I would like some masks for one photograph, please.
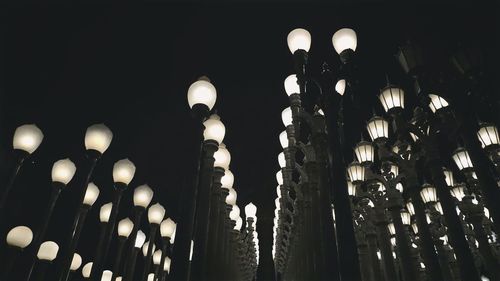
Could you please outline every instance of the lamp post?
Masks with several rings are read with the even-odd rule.
[[[51,241],[47,241],[41,244],[37,254],[38,259],[39,259],[37,276],[36,276],[35,280],[40,281],[44,281],[45,279],[45,275],[47,268],[52,262],[56,257],[59,250],[59,247],[55,242]]]
[[[15,157],[15,164],[12,171],[10,173],[9,178],[5,186],[2,190],[0,194],[0,214],[3,216],[4,209],[7,202],[6,201],[11,190],[13,186],[18,173],[25,160],[37,149],[42,141],[44,136],[40,129],[36,125],[32,124],[23,125],[18,127],[14,133],[13,141],[13,145]],[[0,216],[1,223],[4,224],[4,218]]]
[[[182,195],[183,208],[181,211],[182,216],[178,222],[178,230],[177,241],[173,250],[172,271],[172,280],[181,281],[186,280],[189,272],[189,261],[190,245],[193,234],[193,230],[197,192],[197,188],[199,180],[198,175],[200,168],[200,160],[202,153],[201,145],[203,141],[203,137],[204,127],[203,123],[215,104],[217,97],[216,89],[208,80],[205,76],[199,80],[195,82],[189,87],[187,95],[188,103],[192,111],[196,135],[195,145],[196,153],[193,163],[194,165],[190,170],[193,175],[192,181]]]
[[[114,264],[113,269],[113,273],[112,280],[116,280],[115,279],[119,274],[124,245],[125,246],[126,241],[130,235],[134,226],[134,223],[128,218],[126,218],[121,220],[118,224],[118,241],[116,255]]]
[[[13,228],[8,232],[6,237],[7,247],[3,260],[5,261],[2,265],[1,278],[7,280],[17,259],[20,255],[23,250],[32,242],[33,238],[33,234],[30,228],[23,226],[18,226]]]
[[[170,218],[165,219],[160,225],[160,232],[162,239],[162,254],[160,264],[160,269],[164,268],[165,261],[171,253],[171,239],[174,234],[176,230],[176,223]],[[162,279],[165,272],[164,270],[159,270],[159,276],[156,277],[160,280]]]
[[[133,244],[134,247],[127,267],[125,269],[124,281],[134,280],[134,275],[136,264],[136,260],[144,244],[146,237],[144,233],[140,230],[139,229],[136,235],[135,241]]]
[[[148,242],[147,252],[145,256],[145,263],[142,278],[143,281],[146,281],[148,276],[151,265],[152,254],[154,251],[154,244],[158,229],[165,215],[165,210],[163,206],[157,203],[149,207],[148,212],[148,220],[150,224],[149,243]]]
[[[163,250],[159,249],[155,251],[153,255],[153,270],[154,280],[158,279],[160,270],[161,261],[162,255],[163,257],[162,251]]]
[[[80,267],[82,263],[82,259],[80,255],[76,253],[75,253],[72,260],[70,268],[70,279],[73,279],[75,273]]]

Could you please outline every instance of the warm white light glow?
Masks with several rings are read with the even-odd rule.
[[[110,202],[101,206],[100,211],[99,218],[100,216],[100,221],[104,223],[105,222],[106,224],[109,220],[111,212],[112,207],[112,203]]]
[[[363,166],[362,166],[356,161],[354,162],[353,162],[348,166],[347,171],[350,179],[352,183],[360,182],[364,181],[365,174],[365,170]]]
[[[472,168],[473,166],[471,160],[467,151],[463,148],[459,148],[453,153],[452,157],[456,164],[459,169],[459,170],[468,169]]]
[[[76,271],[80,267],[82,263],[82,259],[80,255],[76,253],[74,253],[70,268],[71,271]]]
[[[95,150],[101,153],[101,154],[105,152],[108,148],[112,140],[113,135],[110,129],[103,124],[96,124],[87,128],[85,139],[85,146],[87,150]]]
[[[374,148],[373,146],[370,142],[362,141],[358,143],[354,149],[354,150],[356,157],[360,163],[364,164],[365,163],[372,163],[374,159]]]
[[[293,94],[299,94],[300,92],[300,88],[298,82],[297,76],[294,74],[292,74],[287,77],[284,82],[284,87],[287,94],[289,96]]]
[[[411,216],[409,212],[405,210],[404,210],[401,212],[401,216],[403,224],[409,226],[411,222]]]
[[[202,124],[205,126],[204,133],[204,140],[213,140],[220,144],[223,140],[225,135],[225,128],[224,124],[220,121],[220,117],[218,115],[214,114]]]
[[[144,233],[140,230],[138,230],[136,237],[136,239],[134,245],[135,248],[141,248],[145,242],[146,237]]]
[[[303,50],[307,52],[309,51],[311,44],[311,37],[310,33],[306,30],[301,28],[298,28],[293,30],[288,34],[287,39],[287,43],[291,53],[295,53],[298,50]]]
[[[346,81],[345,79],[341,79],[339,80],[338,80],[335,86],[335,91],[342,96],[345,92],[346,86]]]
[[[222,188],[230,189],[233,187],[234,181],[234,177],[233,173],[229,170],[225,170],[224,176],[221,179]]]
[[[282,152],[278,154],[278,162],[280,167],[283,168],[286,166],[286,161],[285,157],[284,152]]]
[[[477,133],[478,139],[479,139],[481,143],[483,148],[489,147],[493,145],[499,145],[500,141],[499,140],[499,134],[497,129],[495,125],[485,123],[480,125],[480,128]]]
[[[279,185],[283,185],[284,181],[283,179],[283,175],[281,170],[279,170],[276,174],[276,179]]]
[[[218,149],[214,154],[215,163],[214,161],[214,167],[218,167],[222,168],[226,170],[229,169],[230,162],[231,160],[231,156],[225,145],[226,144],[221,143],[218,148]]]
[[[404,91],[400,88],[390,86],[381,90],[381,92],[379,95],[379,99],[383,106],[385,111],[387,112],[392,109],[395,108],[404,108]]]
[[[437,198],[436,189],[432,186],[428,184],[424,184],[422,189],[420,193],[422,199],[424,203],[435,202],[437,202]]]
[[[154,265],[159,265],[161,261],[162,251],[160,250],[156,250],[153,255],[153,261]]]
[[[203,80],[198,80],[189,87],[187,95],[188,103],[191,109],[196,104],[203,104],[207,106],[211,110],[215,104],[217,97],[216,88],[210,82]]]
[[[165,257],[164,263],[164,267],[163,270],[167,272],[170,272],[171,259],[169,257]]]
[[[100,193],[100,192],[97,186],[92,182],[88,184],[86,192],[84,198],[83,204],[88,205],[86,206],[91,206],[94,204],[98,197]]]
[[[453,197],[455,197],[458,201],[462,201],[462,200],[465,195],[465,184],[461,183],[459,183],[455,185],[450,191]]]
[[[389,231],[391,236],[395,235],[396,231],[395,233],[395,227],[393,223],[389,223],[388,226]]]
[[[356,187],[351,181],[347,181],[348,195],[353,197],[356,196]]]
[[[233,205],[231,210],[229,216],[231,220],[236,221],[240,214],[240,210],[238,206],[237,205]]]
[[[251,217],[254,218],[256,217],[257,207],[252,203],[250,203],[245,206],[245,213],[247,217]]]
[[[118,224],[118,235],[122,237],[126,237],[127,237],[127,239],[132,231],[134,225],[132,221],[128,218],[124,218],[126,219],[122,219]]]
[[[108,270],[104,270],[102,274],[101,281],[112,281],[112,275],[113,275],[112,271]]]
[[[7,244],[11,246],[23,249],[29,245],[32,242],[33,236],[31,229],[25,226],[19,226],[12,228],[8,233],[6,239]]]
[[[128,159],[123,159],[116,162],[113,167],[113,179],[115,183],[122,183],[126,185],[128,185],[134,177],[136,169],[135,165]]]
[[[162,222],[160,226],[160,232],[162,237],[166,237],[171,238],[176,228],[176,223],[170,218],[168,218]]]
[[[375,141],[381,139],[387,139],[388,137],[388,122],[384,119],[380,117],[376,116],[375,116],[368,121],[367,125],[367,129],[372,140],[373,141]]]
[[[447,169],[443,167],[443,171],[445,178],[445,180],[448,186],[453,186],[454,184],[454,180],[452,171]]]
[[[438,110],[446,107],[449,105],[447,101],[443,98],[437,95],[431,94],[429,94],[430,101],[429,106],[433,113],[434,113]]]
[[[415,215],[415,210],[413,205],[411,201],[407,203],[406,206],[408,210],[408,211],[412,216]]]
[[[146,184],[142,185],[141,185],[134,189],[134,193],[133,198],[134,206],[138,206],[143,208],[147,208],[151,202],[154,193],[153,192],[151,188]]]
[[[290,107],[288,107],[283,110],[281,115],[282,117],[282,121],[285,127],[292,125],[293,121],[292,115],[292,111]]]
[[[357,46],[357,38],[356,33],[351,29],[347,28],[343,28],[334,33],[332,37],[332,43],[336,52],[339,54],[345,50],[348,49],[352,49],[350,50],[355,51]]]
[[[82,276],[85,278],[89,278],[90,276],[93,263],[94,262],[89,262],[83,266],[82,271]]]
[[[39,260],[52,261],[55,259],[59,250],[59,247],[55,242],[51,241],[46,241],[41,244],[37,254],[37,256]]]
[[[148,252],[148,248],[150,244],[150,241],[148,241],[144,243],[142,247],[142,251],[144,256],[146,257]],[[153,242],[152,247],[152,252],[154,252],[156,248],[155,244]]]
[[[235,225],[233,229],[239,231],[241,230],[242,224],[243,223],[241,217],[238,217],[236,221]]]
[[[163,219],[165,215],[165,210],[163,206],[158,203],[155,204],[149,207],[148,212],[148,221],[152,224],[160,224]]]
[[[235,190],[233,189],[229,189],[229,193],[226,198],[226,204],[227,204],[232,206],[236,204],[237,196],[237,194]]]
[[[38,148],[44,137],[44,136],[40,129],[36,125],[32,124],[26,124],[28,125],[23,125],[17,128],[15,131],[13,139],[13,148],[16,149],[25,151],[30,154],[34,152]]]
[[[56,161],[53,165],[51,175],[53,183],[54,182],[59,182],[64,184],[65,185],[69,183],[73,177],[76,171],[76,167],[74,163],[68,158],[64,159],[63,159]]]
[[[280,133],[279,138],[280,143],[283,149],[287,148],[288,146],[288,137],[286,131],[284,131]]]

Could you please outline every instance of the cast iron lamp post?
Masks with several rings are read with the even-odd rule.
[[[117,228],[118,236],[118,241],[116,255],[114,264],[113,269],[113,273],[112,280],[116,280],[115,279],[119,274],[123,251],[125,244],[126,241],[130,235],[134,227],[134,223],[128,218],[126,218],[121,220],[118,224],[118,230]]]
[[[5,254],[2,258],[5,262],[2,264],[1,277],[7,280],[17,259],[20,255],[23,250],[32,242],[33,238],[33,234],[30,228],[23,226],[18,226],[13,228],[8,232],[6,237],[7,247]]]
[[[143,281],[146,281],[148,276],[151,265],[152,254],[154,251],[154,245],[156,236],[160,225],[165,215],[165,210],[163,206],[157,203],[149,207],[148,212],[148,220],[150,224],[149,242],[147,248],[147,252],[145,256],[145,263],[142,278]]]

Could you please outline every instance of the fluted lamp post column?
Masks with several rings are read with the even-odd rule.
[[[147,252],[145,256],[145,263],[142,278],[143,281],[146,281],[150,270],[151,264],[152,255],[154,251],[153,246],[154,248],[155,239],[160,225],[165,215],[165,210],[163,206],[157,203],[149,207],[148,212],[148,220],[150,224],[150,228],[149,241],[147,249]]]
[[[56,257],[59,250],[59,247],[55,242],[51,241],[47,241],[41,244],[37,254],[37,257],[39,261],[37,271],[37,273],[34,280],[41,281],[47,280],[45,279],[45,275],[47,268],[52,262]]]
[[[4,261],[1,265],[2,271],[1,269],[0,276],[1,278],[7,280],[12,272],[13,266],[23,250],[32,242],[33,238],[33,233],[31,229],[25,226],[18,226],[13,228],[7,233],[6,240],[7,244],[7,248],[2,259]]]

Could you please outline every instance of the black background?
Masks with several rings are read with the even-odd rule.
[[[36,228],[49,194],[51,165],[56,160],[69,157],[79,166],[85,161],[83,139],[86,127],[103,121],[114,133],[113,143],[99,162],[92,180],[100,187],[101,195],[89,214],[78,249],[86,263],[95,251],[99,206],[111,200],[113,162],[128,157],[136,164],[138,170],[122,203],[119,219],[130,215],[132,189],[140,184],[147,183],[156,191],[154,199],[165,206],[169,217],[177,218],[180,195],[192,175],[188,169],[193,160],[194,131],[189,122],[190,113],[186,98],[187,87],[200,76],[208,75],[217,89],[218,99],[215,107],[226,127],[225,142],[232,156],[231,168],[236,178],[234,186],[238,193],[238,204],[242,210],[250,200],[258,206],[258,229],[261,242],[261,265],[259,269],[259,280],[271,280],[273,273],[271,258],[272,224],[276,184],[275,174],[278,169],[277,155],[281,149],[277,135],[284,129],[281,120],[281,110],[289,104],[283,88],[284,78],[293,72],[292,57],[285,42],[288,32],[297,27],[306,28],[312,35],[312,46],[310,51],[311,71],[316,72],[325,60],[334,68],[340,63],[331,43],[331,34],[343,27],[351,27],[357,32],[358,40],[357,56],[364,110],[356,113],[368,119],[374,109],[381,114],[383,110],[374,97],[385,84],[385,75],[389,74],[391,82],[410,87],[394,57],[399,43],[409,38],[427,47],[429,63],[435,70],[449,72],[448,55],[460,43],[475,43],[487,57],[485,86],[490,99],[498,100],[498,91],[492,81],[498,74],[496,67],[499,31],[495,24],[498,11],[495,5],[461,4],[422,2],[405,5],[381,1],[358,1],[354,3],[293,2],[191,3],[153,1],[140,4],[76,3],[27,5],[22,3],[4,11],[0,92],[0,135],[3,172],[10,165],[11,139],[16,126],[34,122],[45,134],[44,142],[22,169],[9,201],[9,226],[24,225]],[[82,175],[77,172],[76,177],[62,193],[50,224],[46,239],[61,243],[75,212],[76,190],[81,188]],[[453,78],[442,92],[453,103]],[[492,118],[493,112],[481,111],[482,119]],[[142,230],[148,231],[145,221]]]

